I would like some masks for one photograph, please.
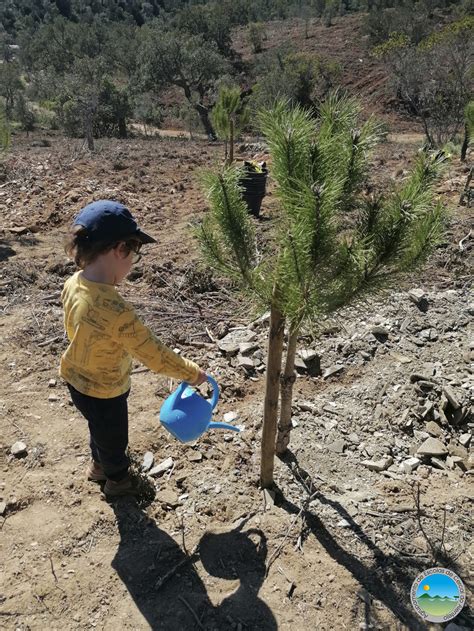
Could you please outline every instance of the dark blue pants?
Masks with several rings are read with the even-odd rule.
[[[92,457],[96,462],[101,464],[107,477],[112,480],[119,481],[127,475],[129,464],[129,460],[126,454],[128,442],[128,411],[127,400],[129,391],[120,396],[108,399],[97,398],[82,394],[69,384],[67,384],[74,404],[88,422],[90,437],[90,445]]]

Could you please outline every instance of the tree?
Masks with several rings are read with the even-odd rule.
[[[10,144],[10,130],[6,115],[3,109],[0,107],[0,155],[5,152],[9,148]]]
[[[455,138],[464,122],[464,110],[472,92],[472,66],[474,17],[469,17],[450,24],[414,45],[405,34],[392,34],[388,41],[374,49],[374,54],[386,60],[392,72],[392,79],[397,96],[401,104],[413,115],[421,121],[428,143],[432,146],[440,146]]]
[[[248,122],[250,114],[249,108],[245,105],[241,97],[241,90],[237,87],[230,87],[222,86],[219,92],[218,98],[211,115],[212,122],[217,133],[220,138],[224,139],[225,145],[225,162],[230,165],[233,161],[234,153],[234,139]]]
[[[216,138],[209,116],[213,100],[216,81],[226,73],[229,67],[227,62],[219,53],[215,45],[211,42],[206,41],[202,36],[189,36],[177,31],[162,32],[155,27],[144,30],[144,38],[141,53],[141,65],[143,87],[158,93],[164,88],[170,86],[176,86],[180,88],[189,104],[197,111],[206,134],[211,138]]]
[[[467,150],[469,146],[471,138],[474,134],[474,101],[470,101],[466,106],[464,112],[465,125],[464,136],[463,142],[461,150],[461,161],[465,162]]]
[[[94,137],[106,135],[116,135],[123,138],[127,136],[127,120],[131,113],[129,98],[136,68],[137,49],[135,28],[121,25],[107,26],[97,21],[87,24],[77,24],[59,17],[51,23],[45,25],[31,37],[22,39],[22,56],[25,66],[32,72],[35,85],[42,97],[57,103],[58,117],[67,133],[73,136],[83,134],[91,151],[94,147]]]
[[[176,21],[178,29],[195,36],[202,36],[206,41],[214,44],[221,55],[228,57],[232,55],[231,22],[229,12],[225,6],[220,2],[212,2],[199,5],[190,5],[185,7],[177,14]]]
[[[5,112],[7,119],[11,119],[16,98],[23,89],[23,85],[20,78],[20,68],[18,63],[14,61],[0,63],[0,95],[5,99]]]
[[[29,132],[34,130],[36,119],[33,111],[29,108],[28,103],[23,93],[19,93],[16,100],[14,112],[15,119],[19,122],[23,131]]]
[[[324,100],[330,91],[335,88],[341,74],[341,68],[336,62],[306,53],[300,53],[289,50],[280,50],[276,55],[272,53],[268,58],[263,60],[258,69],[258,81],[254,87],[251,102],[253,109],[257,110],[270,107],[279,99],[283,99],[295,104],[305,107],[315,107],[320,100]]]
[[[225,167],[221,173],[207,173],[204,184],[211,208],[197,234],[206,260],[222,273],[238,282],[241,288],[271,311],[262,438],[261,483],[264,488],[272,484],[275,449],[282,454],[286,449],[290,438],[292,389],[294,380],[294,360],[298,336],[304,324],[332,313],[363,294],[385,287],[399,273],[422,261],[437,242],[442,232],[443,208],[434,200],[433,185],[444,158],[442,154],[419,153],[413,171],[401,187],[385,197],[364,194],[364,183],[368,176],[370,153],[378,139],[379,129],[372,119],[361,124],[359,106],[353,99],[335,94],[321,106],[319,121],[301,107],[290,108],[282,102],[261,114],[260,124],[270,150],[272,169],[280,210],[276,229],[262,251],[257,250],[255,231],[242,199],[238,167]],[[289,329],[285,368],[282,376],[282,360],[285,323]],[[281,399],[280,419],[278,424],[278,405]]]

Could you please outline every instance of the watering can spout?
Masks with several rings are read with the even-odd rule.
[[[222,429],[234,431],[239,432],[241,431],[240,428],[226,423],[218,422],[212,422],[208,425],[210,429]]]

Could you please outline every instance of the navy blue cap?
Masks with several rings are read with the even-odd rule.
[[[88,230],[88,238],[92,241],[97,242],[101,241],[111,243],[126,238],[132,237],[136,238],[143,243],[156,243],[156,240],[141,230],[127,207],[118,202],[110,200],[99,200],[89,204],[82,209],[74,220],[74,226],[82,226]]]

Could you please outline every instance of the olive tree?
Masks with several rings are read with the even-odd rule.
[[[190,36],[178,31],[172,31],[164,32],[156,26],[143,30],[143,40],[140,54],[142,78],[144,87],[155,92],[159,92],[166,87],[175,86],[181,90],[189,104],[198,114],[206,134],[211,138],[215,138],[215,134],[210,118],[210,110],[214,100],[215,82],[228,71],[228,63],[218,51],[216,46],[213,42],[207,41],[201,36]]]
[[[464,123],[464,109],[472,93],[472,57],[474,50],[474,17],[468,17],[452,23],[415,44],[404,34],[392,34],[388,41],[374,49],[374,54],[386,60],[391,70],[393,85],[400,103],[422,123],[427,142],[432,146],[440,146],[456,137]]]

